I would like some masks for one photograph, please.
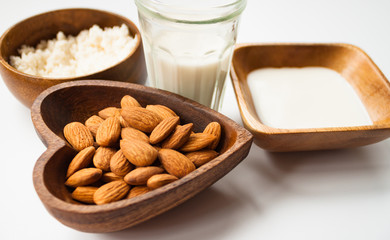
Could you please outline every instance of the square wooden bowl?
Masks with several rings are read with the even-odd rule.
[[[390,137],[390,85],[384,75],[366,53],[357,47],[349,44],[296,44],[282,43],[280,44],[240,44],[236,46],[232,60],[231,75],[233,85],[244,125],[255,137],[254,142],[260,147],[270,151],[282,152],[345,148],[356,147],[374,143]],[[251,71],[261,68],[271,67],[275,68],[286,67],[309,67],[307,66],[329,68],[341,74],[348,82],[356,92],[366,109],[373,123],[372,125],[362,126],[296,129],[284,129],[274,128],[264,125],[258,116],[251,96],[256,94],[256,89],[249,89],[247,82],[247,76]]]

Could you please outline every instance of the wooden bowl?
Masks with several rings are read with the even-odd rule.
[[[362,146],[380,141],[390,136],[390,84],[375,64],[360,48],[347,44],[240,44],[236,46],[232,61],[231,76],[242,119],[246,128],[254,134],[256,144],[266,150],[279,152],[345,148]],[[262,123],[256,112],[252,97],[257,89],[249,89],[247,82],[248,73],[259,68],[272,67],[306,67],[309,66],[316,66],[330,68],[341,74],[349,83],[357,93],[371,118],[373,125],[353,127],[316,128],[306,129],[282,129],[269,127]]]
[[[26,106],[30,107],[37,96],[44,90],[56,84],[75,80],[90,79],[102,79],[122,81],[143,84],[147,76],[142,43],[139,31],[133,22],[126,18],[110,12],[90,9],[64,9],[44,13],[34,16],[20,22],[13,26],[4,33],[0,39],[0,73],[7,86],[14,96]],[[31,46],[35,46],[42,40],[53,39],[59,31],[63,31],[67,35],[76,35],[82,30],[87,29],[96,24],[103,28],[121,25],[123,23],[127,25],[132,36],[136,35],[138,41],[135,49],[123,60],[113,66],[91,74],[78,77],[66,78],[54,78],[40,77],[27,74],[17,70],[8,63],[11,55],[19,55],[17,51],[23,44]]]
[[[88,80],[59,84],[48,89],[38,96],[31,109],[32,120],[39,136],[48,148],[37,161],[33,173],[33,180],[36,191],[48,211],[63,224],[78,230],[88,232],[109,232],[124,229],[144,221],[162,213],[184,202],[209,186],[225,175],[246,157],[250,149],[253,138],[252,134],[245,129],[221,114],[193,101],[172,93],[135,84],[110,81]],[[148,104],[163,104],[175,111],[181,118],[181,123],[194,122],[194,132],[201,131],[210,121],[218,121],[222,127],[222,136],[221,141],[217,149],[221,154],[216,158],[175,182],[137,197],[103,205],[82,205],[72,200],[70,193],[64,185],[67,166],[76,153],[64,139],[63,129],[66,124],[73,121],[79,121],[84,122],[88,117],[109,106],[119,106],[120,100],[126,94],[133,96],[144,106]]]

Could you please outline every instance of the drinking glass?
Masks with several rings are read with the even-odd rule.
[[[158,88],[170,91],[192,99],[215,110],[219,109],[224,90],[225,80],[229,71],[232,53],[236,39],[240,16],[246,5],[246,0],[135,0],[138,10],[141,34],[143,41],[149,81],[152,86]]]

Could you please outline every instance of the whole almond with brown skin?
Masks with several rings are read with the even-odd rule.
[[[70,176],[65,183],[66,186],[72,187],[76,187],[89,185],[97,181],[101,178],[102,174],[102,170],[101,169],[93,168],[83,168]]]
[[[82,150],[75,156],[71,162],[68,167],[66,176],[67,178],[77,171],[88,166],[92,161],[92,157],[94,156],[95,152],[95,147],[94,149],[93,145]]]
[[[173,133],[161,143],[162,148],[177,149],[178,149],[187,142],[190,136],[193,127],[193,123],[189,123],[187,124],[182,126],[178,125],[175,129]]]
[[[130,172],[124,177],[124,181],[129,184],[132,185],[145,185],[150,177],[154,175],[159,174],[164,172],[164,169],[154,166],[148,166],[146,167],[139,167],[135,169]]]
[[[158,151],[160,151],[162,148],[158,146],[152,146]]]
[[[95,203],[99,205],[114,202],[123,199],[128,193],[130,189],[130,186],[123,181],[121,180],[117,180],[119,181],[108,182],[110,183],[105,184],[99,188],[98,189],[95,193],[93,198]]]
[[[96,151],[94,156],[93,159],[93,163],[95,167],[103,170],[104,171],[110,171],[110,162],[112,157],[116,152],[117,151],[113,148],[105,147],[99,147]]]
[[[120,147],[123,153],[128,160],[129,161],[134,165],[140,167],[151,165],[156,159],[158,154],[157,150],[154,147],[147,143],[142,141],[134,140],[129,140],[125,139],[120,141]]]
[[[177,177],[170,174],[157,174],[148,179],[147,183],[147,187],[148,187],[151,189],[156,189],[163,186],[178,180],[178,178]]]
[[[169,108],[163,105],[147,105],[146,108],[147,109],[154,112],[160,116],[163,119],[170,117],[172,117],[177,116],[175,112]]]
[[[128,199],[131,198],[144,194],[152,190],[150,189],[146,186],[136,186],[132,188],[131,189],[128,194],[126,198]]]
[[[122,151],[123,150],[118,150],[112,157],[110,161],[110,167],[111,171],[117,175],[121,176],[125,176],[128,173],[134,168],[133,166],[127,159],[124,155]]]
[[[195,166],[186,156],[179,152],[171,149],[162,149],[158,152],[158,156],[165,170],[170,174],[175,176],[179,178],[183,177],[189,173],[195,170]]]
[[[196,167],[199,167],[213,159],[218,156],[218,153],[216,151],[212,150],[201,150],[199,151],[191,152],[185,155],[185,156],[193,162]]]
[[[130,127],[130,124],[124,120],[122,116],[119,116],[120,124],[122,128],[125,128]]]
[[[216,138],[208,147],[208,148],[213,150],[217,147],[220,140],[221,134],[221,125],[217,122],[212,122],[208,124],[204,130],[203,133],[207,133],[212,135],[216,137]]]
[[[80,151],[87,147],[92,146],[93,146],[94,142],[93,136],[89,130],[86,126],[79,122],[73,122],[68,124],[64,127],[64,128],[63,132],[66,139],[75,150]]]
[[[196,134],[191,134],[188,140],[180,149],[180,151],[187,152],[191,152],[200,150],[210,145],[216,138],[216,137],[210,134],[206,133],[194,133]]]
[[[148,133],[152,132],[155,127],[162,121],[161,117],[155,113],[151,111],[141,107],[129,107],[122,110],[121,114],[125,121],[129,123],[130,126],[144,132]]]
[[[121,109],[114,107],[108,107],[106,108],[105,108],[98,112],[99,117],[103,118],[101,119],[106,119],[110,117],[118,116],[119,118],[121,111]]]
[[[98,145],[107,147],[110,146],[114,146],[117,142],[119,139],[121,132],[121,127],[119,119],[119,117],[109,117],[100,125],[97,131],[96,137],[96,141]]]
[[[111,172],[107,172],[102,175],[101,180],[106,183],[119,180],[123,180],[123,176],[116,175],[115,173]]]
[[[85,203],[93,204],[94,203],[93,198],[94,194],[98,188],[99,187],[87,186],[79,186],[81,187],[77,187],[71,194],[72,198],[78,201]]]
[[[97,131],[99,127],[104,120],[100,117],[96,115],[93,115],[85,121],[85,126],[89,129],[93,136],[96,136]]]
[[[146,134],[141,131],[134,128],[128,127],[126,128],[122,128],[121,133],[122,140],[123,139],[133,140],[132,139],[143,141],[149,143],[149,138]]]
[[[122,109],[130,107],[141,107],[141,106],[137,100],[129,95],[124,95],[126,96],[122,97],[121,102],[120,101],[121,107]]]
[[[170,135],[179,123],[179,117],[175,116],[177,117],[170,117],[166,118],[157,125],[151,133],[149,138],[151,144],[156,144],[160,142]]]

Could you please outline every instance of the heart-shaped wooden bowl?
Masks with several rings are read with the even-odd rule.
[[[77,80],[92,79],[104,79],[135,83],[144,84],[147,76],[144,55],[140,33],[137,27],[131,20],[111,12],[92,9],[64,9],[47,12],[28,18],[16,24],[8,29],[0,38],[0,73],[8,88],[17,99],[26,106],[30,107],[37,96],[44,90],[56,84]],[[135,48],[125,59],[112,66],[94,73],[82,76],[65,78],[52,78],[35,76],[19,71],[9,64],[10,55],[18,55],[18,49],[23,45],[35,46],[42,40],[47,40],[55,38],[56,34],[61,30],[66,35],[77,35],[80,31],[91,28],[95,24],[103,28],[117,26],[124,24],[129,28],[129,32],[137,41]]]
[[[366,53],[359,48],[349,44],[339,44],[335,43],[323,44],[308,44],[287,43],[265,44],[238,44],[234,52],[230,71],[233,85],[244,125],[250,131],[254,134],[255,144],[267,150],[277,152],[300,151],[357,147],[378,142],[390,136],[390,83]],[[284,67],[306,67],[309,66],[324,67],[334,70],[342,75],[352,87],[360,98],[374,124],[366,126],[335,127],[325,128],[287,129],[274,128],[264,125],[256,112],[255,105],[251,96],[256,94],[256,89],[249,89],[247,81],[247,77],[250,72],[257,69],[269,67],[279,68]]]
[[[169,92],[135,84],[100,80],[86,80],[59,84],[48,89],[38,96],[31,109],[32,120],[39,136],[48,148],[37,161],[33,173],[33,180],[36,191],[47,210],[62,223],[77,230],[88,232],[110,232],[124,229],[147,220],[172,208],[184,202],[209,186],[225,175],[246,157],[250,149],[253,138],[252,134],[225,116],[193,101]],[[119,106],[120,100],[126,94],[133,96],[144,106],[148,104],[163,104],[175,111],[181,118],[181,123],[194,122],[194,131],[201,131],[210,121],[218,121],[222,127],[222,136],[221,141],[217,149],[221,154],[216,158],[175,182],[137,197],[103,205],[83,205],[72,200],[70,193],[64,184],[67,167],[76,153],[65,140],[62,132],[65,125],[70,122],[75,121],[84,122],[88,117],[109,106]]]

